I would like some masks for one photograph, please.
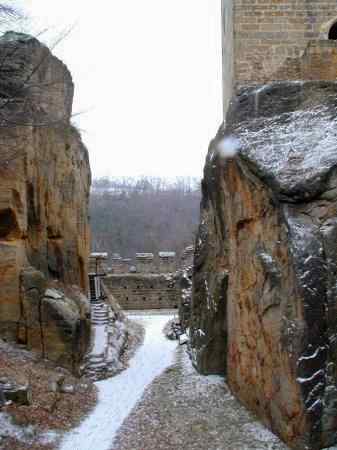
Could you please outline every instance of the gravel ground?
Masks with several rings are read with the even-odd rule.
[[[175,364],[169,368],[147,388],[141,400],[124,422],[117,435],[111,450],[225,450],[290,450],[280,440],[262,426],[229,392],[222,378],[217,376],[204,377],[198,374],[192,367],[183,347],[179,347],[177,352]]]

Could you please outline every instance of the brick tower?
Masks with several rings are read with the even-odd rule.
[[[223,75],[224,117],[226,114],[230,99],[235,89],[243,85],[262,84],[274,81],[295,80],[337,80],[337,0],[222,0]]]

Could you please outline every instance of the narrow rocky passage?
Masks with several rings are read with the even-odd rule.
[[[145,335],[144,342],[130,362],[129,368],[112,378],[97,382],[99,392],[97,406],[89,416],[80,426],[65,436],[60,445],[60,450],[110,450],[117,431],[142,395],[146,387],[169,366],[173,363],[176,346],[175,342],[167,340],[162,332],[163,327],[171,317],[167,315],[150,315],[130,316],[131,319],[141,323],[145,329]]]

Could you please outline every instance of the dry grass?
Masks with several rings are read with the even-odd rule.
[[[28,442],[19,441],[13,436],[2,439],[0,429],[0,450],[51,450],[56,448],[56,443],[49,444],[41,443],[41,433],[51,430],[63,432],[75,427],[91,410],[95,406],[97,399],[97,390],[91,381],[76,378],[68,371],[55,365],[51,362],[40,358],[32,352],[28,352],[19,346],[5,343],[0,338],[0,375],[15,381],[19,384],[31,384],[33,403],[29,406],[18,406],[14,404],[1,409],[11,416],[15,424],[25,428],[31,425],[37,430],[36,437]],[[144,337],[144,330],[142,326],[132,321],[127,320],[128,330],[128,341],[122,359],[123,364],[126,369],[130,360],[143,341]],[[49,387],[50,382],[57,374],[64,375],[67,383],[75,386],[75,394],[65,394],[50,392]]]
[[[0,445],[0,449],[3,450],[28,450],[26,449],[33,450],[54,450],[55,447],[54,444],[42,444],[38,442],[36,444],[32,443],[26,444],[21,442],[14,438],[7,438],[5,442],[1,442]]]
[[[30,384],[32,391],[32,404],[28,406],[20,406],[13,404],[2,409],[12,417],[14,423],[23,427],[31,425],[41,432],[51,430],[66,430],[75,426],[92,409],[96,402],[97,392],[95,386],[87,380],[79,380],[66,370],[56,366],[50,362],[39,358],[33,353],[27,352],[19,347],[7,344],[0,340],[0,371],[1,377],[6,377],[20,384]],[[68,394],[50,392],[50,382],[56,374],[64,374],[67,384],[75,385],[75,394]],[[13,438],[8,438],[0,444],[0,449],[39,449],[47,450],[54,447],[38,443],[38,432],[36,446],[34,442],[27,446]]]

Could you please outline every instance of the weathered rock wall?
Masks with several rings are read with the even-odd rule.
[[[228,114],[226,129],[221,129],[210,147],[205,169],[200,227],[197,242],[193,283],[191,343],[195,365],[204,373],[225,373],[232,392],[292,448],[316,450],[336,443],[337,417],[336,317],[337,231],[337,148],[336,144],[337,84],[331,82],[273,83],[258,89],[250,87],[240,90]]]
[[[85,297],[77,295],[75,299],[68,299],[67,286],[78,285],[86,294],[89,247],[88,202],[91,177],[87,151],[79,135],[70,122],[73,93],[73,84],[69,71],[49,50],[34,38],[16,33],[7,33],[0,41],[1,66],[0,71],[0,274],[1,283],[0,304],[0,335],[9,339],[17,339],[35,349],[41,350],[43,355],[66,365],[74,366],[73,361],[79,359],[89,340],[88,305]],[[58,280],[59,301],[45,294],[51,280]]]

